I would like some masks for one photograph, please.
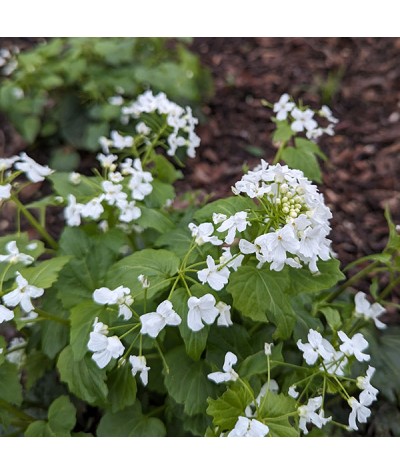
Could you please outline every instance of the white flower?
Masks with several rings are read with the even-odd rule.
[[[355,306],[356,316],[362,316],[366,319],[372,319],[378,329],[386,329],[386,325],[378,319],[385,313],[385,308],[378,303],[370,304],[366,297],[366,294],[362,292],[358,292],[355,296]]]
[[[370,356],[367,354],[361,352],[368,347],[368,343],[365,339],[361,333],[357,333],[350,339],[343,331],[339,331],[338,334],[339,337],[343,343],[340,347],[340,350],[347,356],[354,355],[357,360],[361,362],[370,360]]]
[[[229,277],[230,273],[229,269],[226,267],[219,268],[222,266],[216,264],[212,256],[208,255],[206,261],[208,267],[197,272],[198,280],[204,284],[208,283],[212,289],[217,290],[221,290],[228,282]]]
[[[199,298],[193,296],[188,299],[188,311],[187,322],[188,326],[191,330],[195,332],[201,330],[204,326],[203,321],[208,324],[213,324],[219,313],[218,309],[216,307],[216,302],[214,296],[211,294],[207,294]]]
[[[133,356],[133,355],[129,357],[129,362],[131,363],[132,367],[132,375],[135,376],[139,371],[140,373],[140,379],[145,387],[148,383],[148,373],[150,369],[151,368],[146,366],[147,362],[145,357],[143,356]]]
[[[151,132],[151,129],[143,122],[139,122],[136,126],[136,131],[138,134],[147,135]]]
[[[93,352],[92,358],[100,368],[104,368],[110,362],[112,358],[116,359],[122,355],[124,351],[124,346],[116,335],[111,337],[106,336],[108,332],[107,326],[99,322],[96,317],[93,327],[93,330],[90,334],[88,345],[88,349]]]
[[[288,395],[296,400],[299,395],[299,393],[296,389],[296,387],[295,385],[291,385],[288,390]]]
[[[310,343],[303,344],[300,338],[297,342],[297,346],[303,353],[303,357],[308,365],[313,365],[317,360],[320,355],[324,360],[331,361],[335,351],[331,344],[325,339],[324,339],[320,333],[310,328],[308,335],[308,342]]]
[[[0,200],[5,199],[9,199],[11,196],[11,191],[12,187],[11,184],[7,184],[5,185],[0,185]]]
[[[68,226],[79,226],[81,223],[81,213],[83,205],[77,202],[75,196],[69,193],[68,198],[68,204],[64,210],[64,216],[66,220]]]
[[[104,198],[103,194],[98,197],[96,197],[91,200],[87,203],[86,204],[82,204],[80,208],[80,212],[81,216],[87,218],[91,218],[95,220],[99,219],[101,215],[104,211],[104,209],[101,203]]]
[[[264,383],[256,399],[245,408],[245,413],[246,417],[253,417],[256,412],[256,406],[259,407],[262,402],[262,400],[268,391],[277,395],[279,391],[279,386],[275,379],[270,379],[269,384],[268,381]]]
[[[246,228],[249,223],[247,220],[247,212],[241,211],[236,213],[232,216],[225,220],[217,230],[218,232],[222,232],[229,231],[224,241],[228,244],[232,244],[234,240],[236,232],[243,232]]]
[[[109,104],[116,106],[121,106],[124,102],[123,96],[117,95],[109,98],[108,99]]]
[[[237,356],[231,352],[226,352],[223,368],[223,372],[215,372],[208,374],[208,378],[218,384],[225,382],[234,381],[238,380],[238,374],[231,367],[237,363]]]
[[[365,423],[370,415],[371,411],[368,407],[372,402],[369,397],[366,393],[362,392],[359,397],[359,402],[356,398],[352,397],[348,400],[348,403],[352,409],[352,410],[349,416],[349,427],[354,430],[358,430],[357,421],[361,423]]]
[[[18,156],[12,156],[14,157],[4,158],[0,158],[0,172],[4,171],[12,167],[13,165],[19,158]]]
[[[266,356],[270,356],[272,353],[272,347],[275,345],[272,343],[265,342],[264,347],[264,352]]]
[[[359,388],[363,390],[361,394],[363,394],[363,400],[367,401],[369,397],[371,403],[377,399],[377,394],[380,392],[376,388],[372,386],[370,382],[372,377],[375,372],[375,368],[370,366],[369,365],[365,377],[359,376],[356,383]]]
[[[14,312],[6,307],[0,304],[0,324],[6,321],[9,321],[13,319],[14,317]]]
[[[127,194],[122,191],[122,185],[118,184],[115,184],[110,181],[102,181],[102,188],[105,193],[104,198],[110,206],[115,204],[119,207],[124,207],[127,201]]]
[[[0,262],[8,262],[12,264],[16,264],[16,263],[20,262],[26,265],[28,265],[35,261],[32,256],[22,253],[20,253],[16,243],[16,241],[11,241],[6,244],[6,249],[9,255],[0,255]]]
[[[76,172],[71,172],[69,176],[69,182],[75,185],[79,185],[81,182],[81,174]]]
[[[301,132],[305,130],[309,131],[315,129],[318,125],[316,121],[312,117],[314,116],[314,112],[309,109],[302,111],[295,107],[291,112],[292,117],[295,119],[291,125],[291,129],[295,132]]]
[[[198,226],[193,223],[189,223],[188,227],[192,235],[195,239],[196,244],[200,246],[207,242],[209,242],[214,245],[218,245],[222,244],[222,240],[221,240],[215,236],[211,236],[214,232],[214,227],[212,223],[203,223]]]
[[[141,274],[138,276],[138,280],[141,284],[143,289],[149,288],[150,286],[150,284],[147,277],[145,275]]]
[[[212,219],[214,224],[219,224],[226,220],[227,218],[228,217],[224,214],[220,213],[213,213]]]
[[[97,155],[97,159],[100,163],[101,167],[104,168],[115,169],[115,165],[114,163],[117,159],[118,161],[118,156],[113,154],[108,154],[108,152],[105,153],[107,153],[106,155],[101,153]]]
[[[280,98],[278,102],[274,104],[273,109],[274,112],[277,113],[276,118],[280,121],[284,120],[287,118],[288,112],[292,111],[295,105],[293,102],[290,102],[290,98],[288,94],[284,93]]]
[[[112,142],[111,140],[103,136],[102,135],[99,139],[99,143],[104,154],[109,154],[109,147],[111,146]]]
[[[123,316],[126,321],[132,317],[132,312],[129,307],[133,303],[133,299],[130,293],[130,289],[126,287],[120,286],[113,290],[103,287],[95,290],[92,296],[94,301],[101,305],[115,305],[115,304],[119,306],[119,312],[118,316]]]
[[[112,142],[112,146],[115,148],[120,150],[131,147],[133,144],[133,137],[131,136],[123,136],[119,134],[116,130],[112,130],[114,131],[111,131],[110,135]]]
[[[25,363],[26,360],[25,345],[26,347],[24,338],[16,337],[11,340],[9,344],[7,349],[8,353],[5,357],[7,361],[20,367]],[[15,349],[19,347],[22,348]]]
[[[321,407],[322,401],[322,397],[320,396],[314,398],[310,398],[307,404],[299,407],[298,409],[298,413],[300,417],[299,422],[299,427],[306,435],[308,432],[306,424],[310,422],[319,428],[320,428],[327,423],[332,420],[332,417],[324,418],[324,413],[322,408],[317,415],[316,411]]]
[[[220,262],[221,266],[223,264],[227,267],[232,269],[237,272],[238,267],[240,267],[244,258],[244,255],[238,254],[234,257],[231,253],[230,248],[226,247],[227,248],[223,248],[223,252],[220,258]]]
[[[143,171],[141,162],[142,161],[138,158],[133,161],[133,166],[129,170],[131,177],[128,186],[131,191],[132,198],[136,200],[142,200],[152,192],[153,188],[151,184],[153,177],[151,173],[146,171]],[[125,173],[129,169],[125,168]]]
[[[31,285],[29,285],[27,280],[18,272],[16,272],[16,280],[17,288],[3,296],[3,302],[9,307],[15,307],[19,304],[24,312],[29,312],[34,309],[31,300],[39,297],[43,295],[44,289]]]
[[[295,253],[299,250],[300,245],[294,233],[293,227],[290,225],[286,225],[282,228],[272,233],[265,234],[263,239],[260,243],[265,250],[262,250],[262,254],[264,255],[268,262],[271,262],[270,270],[281,271],[287,258],[286,252]]]
[[[219,316],[217,320],[217,326],[223,326],[227,327],[233,325],[233,323],[231,319],[231,306],[221,301],[219,301],[216,305],[216,307],[219,312]]]
[[[176,326],[181,323],[181,318],[173,309],[172,303],[168,300],[166,300],[161,303],[157,306],[156,312],[147,313],[141,316],[140,319],[142,325],[141,332],[143,334],[148,334],[151,338],[156,338],[166,325]]]
[[[114,183],[118,183],[122,182],[124,178],[120,172],[118,172],[110,171],[108,174],[108,180]]]
[[[120,211],[119,220],[126,223],[129,223],[139,218],[142,214],[141,209],[137,207],[135,201],[132,201],[128,203],[128,202],[122,203],[125,205],[120,207]]]
[[[328,106],[324,105],[323,105],[320,110],[319,113],[322,117],[324,117],[330,122],[333,124],[335,124],[339,122],[339,120],[333,116],[331,109]]]
[[[26,175],[29,180],[35,183],[43,181],[46,177],[55,172],[47,166],[42,166],[36,162],[25,153],[21,153],[19,157],[19,161],[14,165],[16,169],[23,171]]]
[[[255,419],[248,419],[247,417],[239,416],[238,420],[233,430],[229,432],[228,437],[265,437],[269,431],[269,427],[259,421]]]

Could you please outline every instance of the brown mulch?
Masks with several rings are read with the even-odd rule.
[[[271,162],[276,151],[270,140],[274,126],[270,120],[272,112],[261,105],[261,98],[274,103],[284,91],[318,109],[322,103],[327,103],[340,120],[335,137],[327,137],[321,141],[321,146],[330,159],[323,167],[324,185],[320,186],[333,213],[331,237],[334,249],[344,265],[360,257],[381,251],[387,242],[388,228],[383,214],[386,206],[390,209],[394,221],[400,224],[400,58],[400,38],[195,38],[191,48],[211,70],[215,81],[215,97],[202,109],[205,119],[198,132],[202,140],[198,157],[187,164],[185,180],[179,185],[179,190],[201,189],[217,198],[230,195],[230,187],[241,177],[244,163],[254,167],[259,161],[248,147],[257,147],[263,151],[263,158]],[[18,45],[29,48],[36,39],[24,39]],[[8,133],[5,121],[0,124],[0,134]]]

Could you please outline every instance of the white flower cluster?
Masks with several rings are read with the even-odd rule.
[[[298,348],[303,352],[303,356],[307,364],[314,365],[318,360],[321,365],[321,370],[325,371],[336,376],[344,376],[344,371],[348,363],[348,359],[353,356],[360,362],[369,361],[370,356],[362,352],[368,347],[368,343],[363,336],[359,332],[350,338],[342,331],[338,331],[338,336],[342,343],[337,351],[328,340],[324,339],[320,333],[314,330],[310,329],[308,336],[308,343],[303,343],[299,339],[297,343]],[[368,407],[377,399],[378,390],[371,385],[371,379],[376,369],[368,365],[366,375],[357,377],[357,385],[362,391],[359,396],[359,401],[353,397],[349,398],[348,402],[352,410],[349,417],[349,427],[354,430],[358,430],[356,420],[362,423],[366,422],[371,412]],[[321,405],[319,398],[315,398],[306,406],[302,406],[299,410],[300,416],[304,418],[300,426],[305,433],[308,433],[304,430],[306,422],[312,422],[319,427],[329,420],[323,418],[323,413],[316,414],[315,412]],[[293,387],[291,390],[293,395]]]
[[[186,153],[190,158],[194,158],[196,153],[196,149],[200,144],[200,139],[194,130],[198,122],[197,118],[193,117],[192,111],[190,107],[184,108],[169,100],[165,94],[161,92],[154,96],[153,92],[149,90],[137,97],[137,99],[129,105],[122,107],[122,123],[129,123],[130,116],[137,120],[143,114],[148,114],[155,113],[166,116],[166,122],[169,127],[173,129],[168,138],[168,142],[169,148],[167,152],[169,156],[174,156],[178,148],[182,147],[186,147]],[[146,136],[150,134],[150,129],[142,122],[137,123],[137,131]]]
[[[273,106],[273,110],[276,114],[276,120],[281,121],[290,119],[290,127],[294,133],[305,132],[308,139],[315,140],[325,134],[332,136],[334,135],[334,126],[338,123],[338,119],[333,116],[332,112],[328,106],[323,105],[319,111],[314,111],[310,109],[302,107],[297,107],[295,103],[291,100],[289,94],[285,93],[280,98]],[[324,118],[329,124],[325,127],[321,127],[315,119],[315,114],[320,117]]]
[[[137,220],[141,215],[141,210],[136,204],[137,201],[141,201],[152,192],[153,188],[151,183],[154,179],[149,171],[143,171],[141,160],[139,159],[126,158],[119,166],[118,171],[116,163],[118,156],[111,154],[105,155],[101,153],[97,157],[101,166],[107,173],[107,179],[101,182],[102,193],[96,196],[86,203],[78,203],[75,196],[71,194],[68,197],[68,204],[64,211],[65,220],[69,226],[80,226],[82,218],[90,218],[94,220],[99,220],[105,209],[103,205],[105,203],[117,209],[120,223],[127,224]],[[75,174],[71,174],[70,182],[80,184],[80,178]]]
[[[44,166],[39,164],[25,153],[23,152],[18,156],[14,156],[7,158],[0,158],[0,172],[6,172],[5,175],[6,179],[11,173],[11,169],[13,168],[24,173],[29,180],[34,183],[37,183],[42,181],[53,172],[48,166]],[[11,195],[12,186],[9,182],[5,184],[0,184],[0,201],[3,199],[9,199]]]
[[[262,160],[261,165],[244,175],[241,180],[236,183],[233,191],[237,194],[242,193],[251,198],[256,198],[262,203],[264,216],[263,220],[265,232],[257,237],[253,243],[242,238],[239,242],[240,251],[244,254],[255,254],[260,267],[265,263],[270,263],[271,270],[281,271],[285,264],[299,269],[302,263],[307,264],[312,273],[318,272],[317,259],[330,260],[330,247],[331,241],[326,237],[330,231],[329,220],[332,215],[317,187],[310,182],[301,171],[289,169],[286,165],[269,165]]]

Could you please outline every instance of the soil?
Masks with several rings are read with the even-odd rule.
[[[191,48],[211,70],[215,83],[215,95],[202,110],[204,119],[198,131],[202,141],[197,158],[189,162],[185,172],[185,180],[179,184],[179,192],[198,189],[217,198],[231,195],[230,187],[242,176],[243,165],[254,166],[259,162],[259,155],[271,162],[276,151],[270,139],[274,126],[270,120],[272,113],[260,103],[263,98],[275,103],[284,91],[318,109],[323,103],[329,105],[340,122],[336,128],[336,135],[321,140],[320,145],[329,158],[329,162],[323,164],[323,183],[320,187],[333,214],[331,237],[334,249],[344,266],[357,258],[381,251],[387,242],[388,230],[383,211],[388,207],[395,223],[400,223],[400,62],[400,39],[392,38],[195,38]],[[5,152],[11,154],[22,150],[21,141],[4,117],[0,119],[0,155]],[[27,49],[41,39],[26,38],[22,39],[0,39],[0,47],[14,44]],[[398,314],[394,310],[389,312],[386,322],[400,323]],[[52,215],[49,220],[56,236],[61,225]],[[0,236],[7,228],[7,215],[0,218]],[[368,291],[369,281],[360,283],[361,290]],[[400,289],[394,292],[395,302],[400,303]],[[2,147],[7,138],[7,151]]]

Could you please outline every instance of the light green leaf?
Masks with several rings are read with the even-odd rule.
[[[106,378],[106,372],[99,369],[89,355],[78,362],[74,361],[73,354],[71,346],[67,346],[60,354],[57,363],[57,367],[59,371],[61,381],[65,382],[71,392],[81,399],[93,405],[105,403],[108,392],[107,386],[104,382]]]
[[[95,319],[102,307],[92,301],[85,301],[71,309],[70,319],[71,323],[70,336],[70,342],[74,358],[75,361],[79,361],[84,357],[87,352],[87,346],[89,339],[89,333],[91,332],[93,325]]]
[[[268,366],[267,361],[267,357],[264,350],[249,356],[239,364],[237,371],[241,378],[249,378],[254,375],[267,374],[267,370]],[[282,350],[282,343],[272,346],[272,353],[269,359],[276,361],[281,361],[283,360],[281,352]],[[277,365],[271,364],[271,369]]]
[[[272,139],[274,143],[277,143],[286,142],[296,133],[292,131],[291,127],[287,121],[286,120],[284,121],[276,121],[276,129],[273,134]]]
[[[76,423],[76,409],[74,405],[70,402],[69,396],[61,396],[51,403],[48,413],[48,423],[51,430],[58,436],[69,436]]]
[[[109,387],[108,400],[111,405],[111,412],[114,413],[122,410],[135,403],[137,390],[136,378],[132,374],[131,367],[127,364],[119,368],[117,367],[112,370],[108,376],[108,389]]]
[[[33,267],[26,268],[21,270],[21,275],[28,280],[29,284],[41,288],[46,289],[51,287],[53,283],[57,281],[59,273],[64,266],[69,262],[70,258],[69,256],[60,256],[44,261]]]
[[[322,183],[322,177],[320,168],[317,160],[314,154],[306,150],[292,147],[288,147],[283,150],[282,154],[282,158],[290,168],[301,170],[307,178],[318,183]]]
[[[39,420],[30,424],[27,428],[24,434],[25,437],[52,437],[56,435],[51,430],[47,422],[45,421]]]
[[[152,193],[145,198],[144,202],[147,207],[152,208],[161,208],[165,205],[168,200],[173,200],[175,197],[175,190],[173,186],[168,183],[164,183],[156,179],[154,179],[151,183],[153,187]]]
[[[134,405],[114,414],[108,412],[102,417],[97,430],[97,436],[102,437],[161,437],[166,435],[165,427],[161,420],[157,418],[147,416],[142,414],[141,406],[138,400]]]
[[[154,155],[155,167],[155,171],[159,179],[163,182],[173,184],[176,180],[180,179],[184,176],[181,171],[176,169],[174,165],[166,158],[162,155]]]
[[[179,260],[177,256],[171,252],[166,250],[158,250],[146,249],[134,253],[118,262],[111,267],[107,275],[106,284],[109,288],[114,288],[121,285],[127,286],[132,292],[136,299],[139,300],[143,298],[144,294],[142,286],[138,280],[138,276],[142,274],[146,276],[150,282],[150,286],[147,292],[148,298],[152,298],[158,293],[168,288],[169,284],[168,279],[177,273],[179,268]]]
[[[25,385],[26,389],[30,389],[36,382],[40,378],[44,375],[44,373],[52,367],[52,362],[41,352],[37,351],[29,352],[29,357],[27,358],[25,366],[26,376],[26,381]]]
[[[260,408],[261,410],[261,417],[270,430],[269,434],[272,436],[285,437],[292,437],[299,436],[298,430],[293,427],[289,420],[289,418],[288,414],[296,412],[296,402],[293,398],[280,394],[276,394],[268,391],[265,401],[261,400]]]
[[[207,414],[213,417],[213,422],[214,426],[218,427],[223,431],[233,429],[237,421],[239,416],[244,416],[246,407],[253,401],[253,399],[247,390],[243,386],[237,383],[230,387],[216,400],[208,398]]]
[[[332,330],[337,331],[341,328],[341,323],[342,325],[340,314],[338,310],[334,308],[330,307],[318,307],[321,312],[325,317],[328,323]]]
[[[256,209],[255,203],[249,198],[241,196],[234,196],[228,198],[220,199],[208,204],[197,211],[194,215],[194,219],[199,223],[208,222],[212,222],[212,217],[213,213],[220,213],[224,214],[229,217],[237,212],[242,211],[249,209]]]
[[[101,192],[101,178],[95,177],[86,177],[80,184],[76,185],[70,182],[69,178],[70,172],[56,172],[51,175],[48,178],[53,184],[54,191],[65,199],[67,199],[70,194],[76,196],[78,203],[81,198],[91,198],[100,194]]]
[[[142,213],[140,217],[137,221],[137,224],[146,229],[150,228],[160,232],[160,233],[164,233],[171,230],[174,226],[174,224],[166,215],[166,214],[158,210],[145,207],[142,207],[141,210]]]
[[[204,360],[194,362],[191,358],[187,356],[184,347],[176,347],[165,355],[166,360],[169,367],[169,373],[165,375],[165,384],[169,393],[175,401],[180,404],[184,404],[185,413],[191,416],[204,413],[207,405],[207,397],[215,394],[216,390],[216,385],[206,378],[211,371]]]
[[[20,382],[20,378],[19,371],[17,366],[6,361],[0,366],[0,398],[12,404],[19,406],[22,402],[22,387]]]

